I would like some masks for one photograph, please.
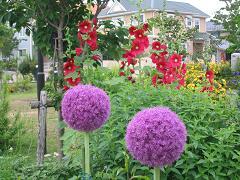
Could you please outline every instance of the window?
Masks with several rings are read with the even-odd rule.
[[[124,23],[125,25],[124,18],[122,17],[113,17],[112,20],[115,26],[119,26],[122,24],[120,22],[122,21],[124,26]]]
[[[135,17],[131,17],[131,25],[135,26],[139,25],[138,24],[138,18],[134,16]],[[141,14],[139,20],[140,22],[139,23],[144,23],[145,22],[145,18],[144,14]]]
[[[195,18],[194,20],[195,28],[198,30],[200,30],[200,19],[199,18]]]
[[[189,16],[185,18],[186,27],[191,28],[192,26],[192,17]]]
[[[23,57],[27,55],[27,50],[25,49],[20,49],[19,52],[19,57]]]

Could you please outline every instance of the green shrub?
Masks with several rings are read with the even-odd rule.
[[[0,87],[0,155],[6,149],[10,147],[10,146],[14,146],[14,142],[17,140],[15,138],[16,134],[20,132],[22,128],[22,124],[17,120],[19,120],[19,116],[17,114],[15,117],[11,118],[8,116],[9,110],[9,103],[7,97],[7,84],[3,82],[2,87]]]
[[[26,76],[22,79],[17,79],[17,81],[13,83],[8,85],[8,91],[11,93],[22,92],[30,90],[32,88],[31,83],[31,82],[33,78],[31,75],[28,75]]]
[[[54,180],[63,180],[72,178],[79,179],[84,178],[89,179],[83,173],[81,169],[80,165],[74,164],[69,160],[64,160],[60,162],[59,161],[58,159],[50,158],[46,158],[46,160],[43,165],[39,166],[35,165],[27,165],[29,166],[24,165],[24,160],[22,157],[22,162],[20,157],[20,161],[16,162],[13,166],[15,173],[15,178],[20,179],[33,179]]]
[[[23,60],[19,65],[18,69],[20,73],[24,76],[31,73],[32,73],[34,77],[36,73],[36,61],[34,60],[29,59],[31,58],[27,58]]]
[[[17,59],[11,59],[7,61],[0,61],[0,69],[4,70],[15,71],[17,70]]]
[[[188,132],[188,139],[185,151],[181,158],[171,167],[164,168],[162,174],[162,179],[236,179],[240,179],[240,145],[239,141],[240,135],[240,114],[235,104],[230,101],[230,98],[220,99],[218,101],[211,99],[206,93],[196,93],[185,90],[168,89],[163,87],[157,88],[151,87],[148,80],[143,84],[135,84],[133,85],[128,82],[120,81],[115,82],[115,78],[106,81],[98,82],[98,85],[105,89],[111,97],[111,104],[112,110],[110,119],[103,128],[99,130],[91,136],[91,158],[92,170],[96,179],[127,179],[134,178],[150,179],[152,175],[150,168],[141,165],[130,156],[125,147],[125,143],[124,139],[126,127],[128,123],[136,113],[144,108],[156,106],[167,106],[177,113],[186,124]],[[75,143],[79,135],[74,135],[69,132],[66,134],[68,140],[65,142],[68,147],[67,154],[71,155],[79,151],[79,146]],[[78,156],[70,156],[78,158]],[[118,88],[112,88],[113,86]]]

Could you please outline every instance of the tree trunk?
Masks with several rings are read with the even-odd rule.
[[[63,76],[63,19],[61,20],[59,24],[59,28],[57,29],[58,37],[57,41],[58,43],[58,51],[57,49],[58,55],[58,77],[62,78]],[[57,129],[58,133],[58,147],[59,159],[62,159],[64,155],[63,152],[63,141],[61,139],[64,133],[64,128],[62,128],[63,119],[61,111],[61,106],[60,106],[58,114],[58,125]],[[58,93],[63,93],[63,83],[61,79],[59,82],[58,91]]]

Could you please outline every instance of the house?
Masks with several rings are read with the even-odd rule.
[[[30,35],[27,35],[26,32],[26,28],[22,28],[20,31],[15,33],[14,37],[16,37],[19,42],[18,47],[15,49],[14,49],[12,53],[15,58],[19,59],[23,59],[27,56],[28,56],[32,59],[34,56],[34,44],[32,36],[32,34],[30,31]]]
[[[218,63],[219,62],[222,60],[229,60],[231,59],[231,55],[225,51],[229,48],[230,44],[229,42],[225,40],[221,40],[221,38],[222,38],[228,35],[228,34],[224,29],[224,27],[220,24],[216,24],[213,22],[209,21],[208,23],[207,21],[207,31],[211,36],[217,40],[219,40],[219,44],[217,46],[216,44],[215,59]]]
[[[198,35],[194,40],[186,42],[185,46],[189,54],[193,56],[194,52],[203,50],[205,43],[209,43],[209,39],[207,38],[206,27],[206,19],[210,17],[205,13],[190,4],[181,2],[167,1],[165,6],[163,0],[143,0],[139,7],[144,10],[141,16],[141,21],[146,22],[150,18],[155,17],[157,13],[165,8],[165,10],[170,16],[175,14],[177,12],[184,18],[185,24],[187,28],[193,28],[195,27],[198,31]],[[102,10],[98,17],[100,21],[101,20],[111,20],[115,21],[122,20],[125,26],[135,25],[134,21],[131,17],[139,11],[137,4],[139,0],[121,0],[119,1],[114,1],[111,5],[106,8]],[[152,35],[149,36],[157,36],[157,30],[153,28]]]

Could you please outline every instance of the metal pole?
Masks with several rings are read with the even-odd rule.
[[[38,64],[37,79],[37,93],[38,101],[40,101],[40,95],[41,91],[43,88],[45,84],[44,69],[44,65],[43,56],[40,50],[38,49],[37,53],[38,55]],[[46,141],[46,137],[45,139],[45,145],[44,152],[46,155],[47,151],[46,145],[47,147]],[[48,127],[45,127],[45,138],[47,134],[46,128]],[[39,110],[38,108],[38,112],[39,114]]]

